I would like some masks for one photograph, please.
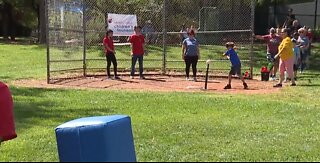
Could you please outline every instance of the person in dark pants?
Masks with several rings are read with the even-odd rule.
[[[107,79],[112,79],[111,76],[110,71],[111,63],[113,64],[114,68],[114,78],[115,80],[119,80],[120,79],[117,75],[117,61],[115,55],[116,54],[114,46],[113,37],[113,32],[112,30],[108,30],[104,39],[103,42],[105,50],[107,63]]]
[[[132,60],[131,73],[130,78],[133,79],[134,79],[135,71],[135,66],[138,59],[139,62],[139,67],[140,79],[145,79],[144,75],[143,74],[143,58],[145,54],[145,41],[144,37],[141,32],[141,29],[143,29],[139,26],[135,26],[134,28],[135,34],[134,33],[131,37],[130,35],[129,41],[131,44],[131,50]]]
[[[194,30],[190,30],[188,33],[188,35],[189,37],[183,41],[182,50],[182,57],[184,60],[186,64],[186,80],[190,81],[189,74],[191,65],[192,65],[193,75],[194,81],[197,81],[197,64],[200,57],[199,43],[198,42],[195,38],[195,34]]]
[[[232,42],[227,42],[226,45],[227,50],[223,55],[225,56],[230,60],[231,64],[231,69],[228,76],[229,83],[228,84],[224,89],[229,89],[233,88],[231,87],[232,75],[236,75],[237,74],[243,83],[244,89],[248,89],[248,86],[243,77],[241,73],[241,62],[237,53],[234,49],[234,43]]]

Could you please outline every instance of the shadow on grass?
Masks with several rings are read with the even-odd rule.
[[[320,87],[320,84],[300,84],[297,86],[306,87]]]
[[[38,126],[47,127],[52,128],[52,130],[59,125],[71,120],[84,117],[96,116],[109,114],[113,112],[113,109],[107,107],[105,108],[84,109],[82,105],[81,108],[77,105],[68,106],[61,100],[49,99],[47,94],[53,94],[57,96],[65,96],[66,91],[64,90],[43,89],[27,88],[21,88],[11,87],[10,89],[14,98],[14,112],[16,127],[19,132],[22,132],[30,128]],[[64,99],[67,100],[72,100],[72,96],[70,99]]]

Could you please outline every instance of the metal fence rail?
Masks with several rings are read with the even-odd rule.
[[[252,71],[252,53],[253,43],[252,36],[253,32],[254,10],[254,0],[230,0],[226,1],[214,0],[167,0],[129,1],[121,2],[114,0],[46,0],[47,11],[46,9],[48,29],[48,53],[47,57],[48,67],[48,83],[50,83],[63,78],[89,76],[105,73],[105,59],[102,41],[105,35],[107,28],[107,17],[108,13],[126,14],[137,14],[138,24],[142,26],[149,54],[144,60],[145,70],[148,72],[165,74],[171,71],[180,71],[184,69],[184,64],[181,58],[181,36],[182,25],[189,29],[193,27],[196,31],[196,37],[200,43],[202,56],[198,66],[200,71],[204,70],[206,66],[204,61],[208,59],[214,60],[215,65],[210,71],[224,71],[229,68],[229,63],[221,59],[221,54],[225,51],[224,44],[229,41],[235,42],[238,47],[245,70]],[[119,70],[125,72],[129,70],[131,65],[130,46],[128,46],[126,37],[115,37],[118,64]]]

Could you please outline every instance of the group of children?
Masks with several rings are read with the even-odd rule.
[[[141,27],[139,26],[135,26],[134,28],[135,34],[131,35],[128,40],[131,44],[131,48],[132,62],[130,77],[132,79],[134,79],[135,70],[135,66],[138,59],[139,63],[140,79],[146,79],[143,75],[143,56],[146,55],[144,37],[141,32]],[[114,68],[114,77],[115,81],[120,79],[118,75],[117,74],[117,62],[115,54],[117,54],[116,53],[113,40],[113,32],[112,30],[108,30],[104,39],[103,40],[104,49],[106,57],[107,63],[106,69],[107,79],[112,79],[110,71],[111,63],[113,64]],[[223,89],[232,89],[231,85],[232,75],[236,75],[237,74],[241,79],[243,83],[244,89],[247,89],[248,87],[241,73],[241,63],[237,53],[235,52],[234,48],[234,44],[233,42],[229,42],[226,44],[227,52],[223,55],[226,56],[230,59],[232,65],[229,74],[229,82],[227,86]],[[190,64],[189,67],[190,69]]]

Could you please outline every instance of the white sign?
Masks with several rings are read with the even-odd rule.
[[[131,36],[133,33],[134,35],[134,26],[137,26],[137,16],[135,15],[114,14],[110,14],[109,12],[108,17],[108,29],[114,30],[113,31],[114,36]]]

